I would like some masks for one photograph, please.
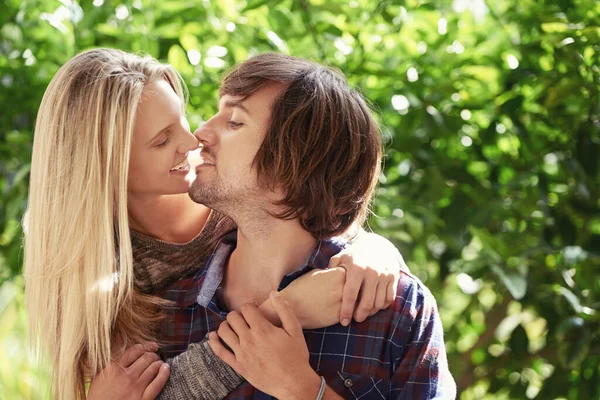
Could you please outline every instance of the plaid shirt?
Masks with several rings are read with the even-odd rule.
[[[454,399],[456,395],[455,383],[448,369],[441,321],[438,314],[435,299],[424,285],[407,271],[402,270],[396,299],[389,308],[380,312],[361,323],[353,322],[347,327],[338,324],[322,329],[305,330],[304,334],[310,354],[310,364],[317,373],[325,378],[329,386],[344,398],[355,399]],[[236,231],[226,235],[203,268],[194,277],[179,280],[165,290],[161,296],[178,304],[170,310],[172,314],[168,323],[164,325],[161,338],[172,345],[166,352],[168,357],[172,357],[186,350],[189,343],[201,341],[208,332],[216,330],[228,313],[223,301],[221,283],[228,258],[236,246]],[[319,242],[315,250],[302,267],[283,278],[279,289],[285,288],[295,279],[313,268],[327,268],[330,259],[346,245],[341,239],[332,239]],[[272,399],[245,382],[228,395],[227,399]]]

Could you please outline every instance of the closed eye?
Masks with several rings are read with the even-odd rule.
[[[228,123],[230,127],[234,129],[237,128],[238,128],[244,125],[245,124],[241,123],[231,120],[229,120]]]
[[[168,138],[167,139],[160,143],[155,146],[159,147],[163,147],[165,146],[170,142]]]
[[[157,144],[156,143],[156,147],[163,147],[170,143],[170,132],[168,131],[164,133],[166,137],[165,138],[165,139]]]

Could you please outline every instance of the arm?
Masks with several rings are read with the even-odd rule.
[[[395,330],[395,336],[399,338],[403,336],[405,344],[403,353],[396,356],[400,358],[391,381],[391,390],[393,394],[397,394],[397,399],[454,399],[456,395],[456,386],[453,378],[449,370],[443,334],[443,329],[434,297],[425,286],[415,284],[415,282],[411,277],[402,293],[404,299]]]
[[[280,292],[281,296],[287,301],[304,329],[311,329],[329,326],[339,322],[339,315],[342,304],[342,292],[347,273],[343,268],[337,267],[324,270],[313,270],[295,280],[287,287]],[[272,306],[272,302],[268,299],[259,306],[260,311],[273,325],[282,326],[276,311]]]
[[[184,353],[163,362],[156,353],[158,346],[154,343],[146,343],[134,346],[130,348],[92,379],[87,397],[88,400],[110,399],[115,400],[150,400],[155,399],[185,400],[190,399],[209,400],[222,399],[243,381],[242,377],[215,355],[206,339],[198,343],[192,343]]]
[[[189,399],[208,400],[221,399],[243,382],[243,378],[214,354],[206,339],[200,342],[190,344],[185,352],[166,361],[171,367],[171,376],[157,398],[161,400],[184,400]]]
[[[396,291],[401,270],[407,270],[403,258],[391,242],[381,236],[361,230],[351,245],[340,253],[332,257],[327,270],[314,270],[297,279],[280,293],[289,302],[303,328],[308,329],[327,327],[337,323],[347,326],[353,315],[356,322],[361,322],[378,311],[388,307],[396,297]],[[258,308],[272,324],[281,325],[268,299]],[[356,301],[360,302],[356,308]]]

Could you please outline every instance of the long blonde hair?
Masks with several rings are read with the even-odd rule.
[[[54,396],[59,399],[85,399],[85,378],[96,374],[109,363],[116,336],[122,346],[152,338],[156,315],[133,289],[133,261],[127,210],[127,183],[131,143],[136,113],[144,88],[152,82],[162,79],[168,81],[183,101],[184,87],[176,70],[149,57],[143,57],[111,49],[95,49],[77,55],[60,68],[48,86],[40,106],[36,122],[31,169],[28,215],[25,243],[25,265],[26,295],[31,337],[37,350],[52,363],[54,376]]]

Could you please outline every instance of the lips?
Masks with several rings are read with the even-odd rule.
[[[205,148],[200,151],[200,159],[201,163],[197,166],[203,166],[201,165],[210,166],[214,166],[215,164],[214,160],[213,159]]]
[[[186,157],[178,164],[169,171],[173,172],[184,171],[189,171],[189,163],[187,157]]]

